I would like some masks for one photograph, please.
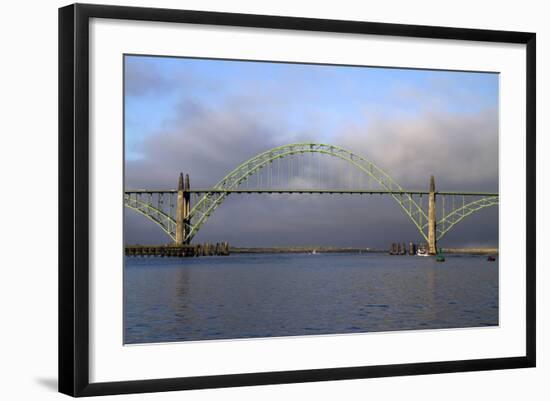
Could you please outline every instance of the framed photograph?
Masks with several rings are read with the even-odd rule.
[[[76,4],[59,9],[59,391],[74,396],[83,396],[534,367],[535,361],[535,33],[209,12]]]

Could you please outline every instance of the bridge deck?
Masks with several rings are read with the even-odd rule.
[[[390,190],[347,189],[256,189],[252,188],[222,189],[200,188],[187,190],[186,192],[198,194],[213,193],[218,193],[257,194],[345,194],[367,194],[416,195],[428,195],[430,191],[402,190],[404,191]],[[435,191],[436,195],[478,196],[495,197],[499,196],[499,193],[487,192],[470,192],[448,191]],[[144,194],[167,193],[178,193],[176,189],[157,190],[141,189],[125,190],[125,194]]]

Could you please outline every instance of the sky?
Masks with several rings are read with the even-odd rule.
[[[124,124],[125,144],[125,188],[176,188],[179,172],[188,173],[194,188],[211,187],[239,164],[270,148],[296,142],[319,142],[341,146],[368,159],[387,172],[405,189],[427,189],[430,175],[435,174],[437,190],[498,192],[498,122],[499,74],[353,66],[339,66],[165,57],[125,56]],[[231,195],[213,214],[195,238],[197,242],[227,241],[234,246],[275,246],[296,245],[388,247],[390,242],[421,241],[413,224],[397,204],[389,198],[368,196],[268,195]],[[481,210],[460,223],[444,238],[442,246],[498,246],[498,207]],[[160,228],[133,211],[126,209],[124,230],[127,243],[166,243],[170,241]]]

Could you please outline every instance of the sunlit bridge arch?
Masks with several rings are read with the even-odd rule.
[[[499,196],[488,196],[463,204],[463,205],[453,209],[448,213],[443,215],[443,217],[437,221],[437,240],[441,239],[457,224],[464,219],[483,209],[490,207],[499,205]],[[425,229],[427,224],[422,228]]]
[[[339,146],[319,143],[294,143],[270,149],[244,162],[229,173],[211,188],[202,190],[192,190],[188,187],[184,189],[159,191],[147,190],[135,190],[125,191],[125,206],[142,214],[160,226],[174,241],[178,241],[177,207],[175,199],[180,191],[187,193],[191,192],[203,194],[190,210],[188,200],[185,206],[187,210],[180,234],[180,240],[186,243],[190,242],[214,212],[221,205],[228,195],[235,192],[252,193],[363,193],[375,193],[388,195],[395,200],[416,227],[423,240],[430,241],[429,220],[428,212],[424,211],[424,200],[429,199],[430,191],[412,191],[403,189],[391,176],[375,164],[365,158]],[[271,175],[279,166],[279,162],[292,156],[309,154],[310,153],[325,155],[342,160],[349,166],[369,178],[369,188],[312,190],[308,189],[296,190],[289,188],[270,188],[242,189],[241,185],[251,177],[268,169]],[[433,221],[434,229],[433,242],[441,238],[460,221],[479,210],[488,207],[498,205],[498,193],[436,192],[437,196],[443,200],[443,206],[447,196],[453,199],[453,207],[444,207],[437,222]],[[462,198],[460,203],[454,205],[456,197]],[[470,199],[481,195],[481,199]]]
[[[160,226],[163,231],[175,241],[176,220],[173,217],[165,213],[160,207],[156,207],[152,204],[137,198],[133,198],[125,193],[124,200],[124,205],[129,208],[139,213],[154,223]]]

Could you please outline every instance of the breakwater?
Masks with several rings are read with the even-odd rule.
[[[125,255],[132,256],[186,257],[209,256],[226,256],[232,254],[301,254],[330,253],[334,254],[339,253],[350,253],[354,254],[371,253],[389,253],[395,255],[416,254],[417,245],[406,247],[404,243],[399,246],[396,244],[388,249],[349,247],[335,247],[315,246],[293,247],[230,247],[227,242],[222,242],[213,244],[208,243],[202,244],[185,244],[180,246],[174,245],[129,245],[125,246]],[[498,255],[498,248],[441,248],[442,253],[453,254],[486,255]]]
[[[213,244],[208,243],[202,244],[165,245],[129,245],[125,246],[125,256],[139,256],[143,257],[148,256],[173,257],[187,257],[210,256],[228,256],[230,253],[230,248],[228,242],[223,242],[219,243]]]
[[[387,252],[386,250],[371,248],[343,247],[306,246],[305,246],[303,247],[230,247],[230,253],[261,253],[265,254],[288,253],[382,253]]]
[[[427,250],[427,246],[424,244],[418,244],[411,242],[407,244],[403,243],[391,243],[388,253],[391,255],[416,255],[418,250],[424,252]],[[439,247],[439,253],[455,254],[476,255],[498,255],[499,251],[498,248],[451,248],[445,248]]]
[[[230,247],[230,254],[285,254],[316,253],[355,253],[359,254],[364,253],[388,253],[398,255],[404,255],[406,254],[415,255],[418,248],[417,244],[410,243],[407,248],[404,243],[398,247],[396,243],[392,253],[392,247],[389,249],[349,247],[333,247],[315,246],[293,247]],[[442,253],[473,255],[498,255],[498,248],[440,248]]]
[[[441,248],[443,253],[452,254],[459,254],[480,255],[499,255],[499,248]]]

